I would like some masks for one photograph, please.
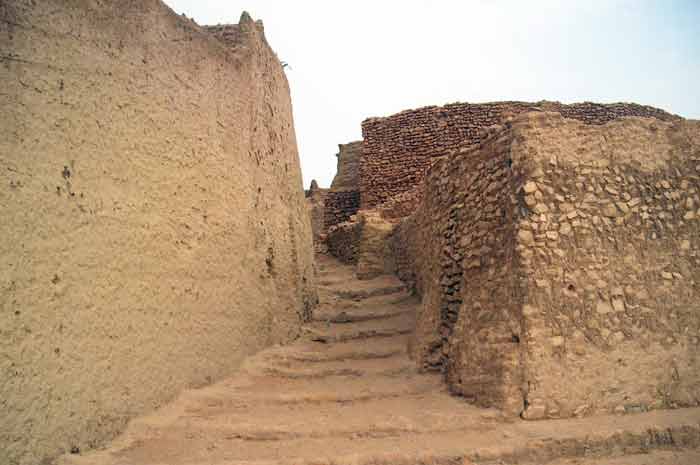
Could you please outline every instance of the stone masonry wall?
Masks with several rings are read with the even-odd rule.
[[[99,446],[119,432],[130,419],[163,405],[184,389],[207,384],[232,374],[244,357],[267,346],[296,338],[303,320],[310,318],[315,296],[310,222],[305,207],[288,84],[280,62],[265,40],[261,26],[244,14],[239,25],[227,26],[231,40],[223,41],[155,0],[123,1],[5,0],[0,3],[0,177],[0,415],[0,463],[7,465],[51,463],[51,458],[76,448],[82,451]]]
[[[434,106],[405,111],[386,118],[369,118],[362,123],[363,138],[362,161],[360,168],[360,204],[363,209],[375,208],[389,201],[395,204],[387,207],[387,217],[393,217],[413,210],[420,198],[421,192],[409,193],[420,185],[426,171],[436,157],[443,156],[470,143],[476,144],[480,142],[482,129],[501,122],[506,118],[520,113],[534,110],[555,111],[569,118],[581,120],[589,124],[602,124],[621,117],[630,116],[652,117],[669,121],[678,117],[655,108],[633,104],[608,104],[582,103],[567,105],[556,102],[497,102],[481,104],[457,103],[438,107]],[[409,192],[400,209],[396,208],[396,198]]]
[[[582,415],[598,412],[626,412],[700,404],[700,171],[700,122],[678,121],[670,124],[650,119],[620,120],[594,128],[547,113],[520,119],[514,126],[513,159],[527,160],[521,197],[523,213],[518,224],[518,253],[527,294],[523,313],[523,358],[528,417],[537,418]]]
[[[425,180],[425,194],[415,214],[405,219],[395,228],[390,241],[399,277],[413,284],[423,298],[410,351],[425,370],[443,369],[451,390],[482,406],[498,406],[514,414],[521,413],[523,401],[520,385],[521,373],[519,340],[520,334],[519,308],[522,304],[515,252],[515,221],[517,209],[514,193],[519,179],[510,166],[509,144],[493,140],[478,151],[464,149],[435,163],[429,170]]]
[[[328,253],[337,258],[344,263],[353,264],[357,263],[361,233],[361,223],[357,221],[348,221],[333,226],[328,229],[326,240],[326,244]]]
[[[481,134],[482,144],[466,148],[436,163],[425,177],[425,194],[415,213],[397,225],[389,240],[399,276],[413,284],[423,299],[411,348],[422,367],[444,369],[450,389],[477,404],[495,406],[528,419],[567,417],[604,412],[630,412],[700,404],[700,230],[696,223],[700,217],[700,123],[681,120],[670,122],[635,117],[594,126],[546,112],[532,112]]]
[[[359,169],[362,147],[362,141],[345,144],[339,144],[339,149],[336,174],[333,180],[325,202],[325,227],[328,228],[346,221],[358,211],[360,202],[359,183]]]

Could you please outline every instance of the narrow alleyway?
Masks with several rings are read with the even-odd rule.
[[[648,464],[663,465],[700,463],[700,453],[683,448],[700,443],[700,408],[571,420],[529,422],[502,419],[498,411],[474,407],[447,392],[439,374],[419,374],[407,354],[407,341],[420,300],[408,294],[401,282],[389,275],[363,282],[355,279],[352,268],[325,257],[319,257],[321,305],[299,341],[289,346],[270,348],[247,360],[240,372],[230,379],[205,388],[184,392],[176,401],[149,416],[131,422],[128,430],[105,450],[63,457],[59,463],[100,465],[349,464],[452,464],[482,463],[497,464],[607,465]]]

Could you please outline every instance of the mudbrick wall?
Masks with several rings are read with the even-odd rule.
[[[264,38],[261,27],[244,14],[239,25],[218,28],[225,42],[155,0],[115,2],[83,2],[13,0],[0,2],[0,237],[0,464],[43,464],[62,452],[96,447],[122,429],[130,418],[160,406],[183,389],[209,383],[232,373],[244,357],[268,345],[297,337],[301,321],[309,318],[315,298],[310,222],[306,212],[287,81],[280,63]]]
[[[551,418],[696,405],[700,404],[700,226],[700,121],[630,118],[593,126],[548,112],[532,112],[483,133],[480,146],[467,147],[436,163],[426,174],[425,196],[415,214],[401,222],[389,240],[399,273],[421,293],[423,301],[411,350],[425,368],[443,368],[451,390],[480,405],[497,406],[528,419]]]
[[[482,129],[501,122],[506,118],[527,111],[538,110],[559,112],[568,118],[577,119],[590,124],[601,124],[625,116],[653,117],[669,121],[678,117],[652,107],[624,103],[610,104],[581,103],[569,105],[545,101],[537,103],[517,102],[501,102],[480,104],[458,103],[438,107],[434,106],[405,111],[386,118],[369,118],[362,123],[363,141],[360,171],[360,208],[367,209],[381,206],[387,218],[396,218],[414,209],[423,193],[415,187],[420,185],[426,171],[436,157],[444,156],[470,143],[478,143],[481,139]],[[389,201],[385,208],[381,205]]]
[[[339,151],[337,155],[337,171],[325,200],[325,227],[328,228],[346,221],[358,211],[360,202],[359,183],[359,167],[362,148],[362,141],[345,144],[339,144]]]

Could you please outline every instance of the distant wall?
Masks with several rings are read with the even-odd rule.
[[[389,237],[397,272],[423,296],[411,349],[422,368],[443,370],[451,390],[480,405],[495,406],[528,419],[568,417],[603,412],[626,412],[700,404],[700,288],[700,155],[700,122],[678,120],[672,122],[635,118],[593,126],[543,111],[519,116],[511,123],[484,132],[479,146],[469,145],[434,164],[425,177],[424,195],[415,213],[401,221]]]
[[[339,149],[336,174],[333,180],[325,202],[325,227],[328,228],[346,221],[358,211],[360,202],[359,185],[359,166],[361,159],[362,141],[345,144],[339,144]]]
[[[333,226],[328,229],[326,240],[327,251],[333,256],[337,258],[341,261],[348,264],[356,264],[358,259],[359,245],[362,228],[360,222],[344,222]]]
[[[309,190],[305,191],[306,204],[308,213],[311,221],[311,226],[314,246],[317,251],[323,250],[323,238],[325,235],[325,200],[327,196],[328,189],[319,188],[315,180],[312,180]]]
[[[306,213],[287,81],[278,59],[265,41],[261,27],[245,15],[240,24],[219,29],[231,40],[222,41],[155,0],[119,2],[8,0],[0,3],[0,154],[0,374],[0,464],[44,464],[49,458],[76,447],[82,450],[98,446],[121,430],[130,418],[158,407],[186,388],[206,384],[231,374],[244,357],[268,345],[294,339],[315,300],[310,221]]]
[[[500,123],[506,118],[528,111],[538,110],[559,112],[566,117],[580,120],[590,124],[601,124],[625,116],[654,117],[658,119],[669,121],[678,117],[655,108],[633,104],[607,104],[583,103],[566,105],[555,102],[497,102],[481,104],[457,103],[438,107],[434,106],[404,111],[389,117],[367,119],[362,124],[363,137],[362,160],[360,167],[360,204],[363,209],[375,208],[387,202],[387,216],[394,217],[412,211],[420,198],[420,192],[411,193],[421,182],[426,171],[436,157],[444,156],[468,144],[480,143],[482,130],[489,126]],[[402,195],[406,196],[398,206],[397,200]]]

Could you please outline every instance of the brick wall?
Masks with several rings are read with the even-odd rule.
[[[359,182],[359,167],[362,149],[362,141],[345,144],[339,144],[339,149],[336,175],[333,180],[331,187],[326,196],[325,203],[325,227],[328,228],[346,221],[358,211],[360,203]]]

